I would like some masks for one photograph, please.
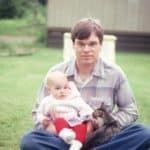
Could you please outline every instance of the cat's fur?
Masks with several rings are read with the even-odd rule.
[[[95,147],[105,143],[109,141],[112,137],[119,133],[121,129],[120,130],[120,126],[117,121],[116,122],[106,109],[105,105],[103,103],[100,108],[96,109],[93,113],[93,117],[97,119],[99,117],[103,118],[104,120],[104,125],[101,127],[97,129],[88,136],[84,144],[83,145],[82,150],[90,150]]]

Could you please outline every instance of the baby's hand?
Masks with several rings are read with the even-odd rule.
[[[104,125],[104,121],[103,118],[99,117],[97,119],[93,118],[92,121],[94,128],[99,128],[103,126]]]
[[[50,119],[47,117],[45,117],[42,122],[42,123],[44,127],[48,127],[50,123]]]

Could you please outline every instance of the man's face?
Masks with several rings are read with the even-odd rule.
[[[86,65],[95,64],[95,63],[97,60],[99,56],[99,52],[101,48],[102,44],[100,43],[99,38],[94,34],[96,33],[91,33],[91,36],[90,34],[89,38],[81,40],[77,39],[76,38],[73,44],[74,50],[75,48],[75,53],[77,61],[77,64],[82,64]]]

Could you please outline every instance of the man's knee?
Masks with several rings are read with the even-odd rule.
[[[20,147],[21,150],[31,150],[36,149],[36,144],[33,139],[31,133],[28,133],[24,135],[21,140]]]
[[[142,125],[141,126],[141,134],[140,134],[143,138],[144,139],[149,140],[150,142],[150,127]]]

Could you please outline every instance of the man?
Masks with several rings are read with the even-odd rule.
[[[110,114],[120,125],[122,130],[107,143],[94,148],[92,150],[109,150],[107,149],[116,150],[147,150],[150,146],[150,128],[137,124],[133,124],[136,120],[138,116],[137,111],[137,107],[131,90],[127,79],[124,73],[121,68],[115,65],[111,65],[102,60],[103,59],[98,57],[101,50],[103,39],[103,29],[98,21],[93,19],[85,18],[86,19],[79,20],[74,26],[71,31],[71,37],[73,42],[73,46],[75,51],[76,58],[66,62],[60,64],[55,66],[48,71],[50,72],[56,70],[62,71],[67,74],[69,80],[74,81],[84,100],[94,109],[98,107],[103,103],[107,106],[107,109]],[[21,147],[22,150],[65,150],[69,149],[69,146],[63,142],[60,138],[51,133],[46,132],[38,129],[36,129],[24,135],[22,140]],[[47,89],[44,82],[42,86],[41,91],[39,96],[35,107],[33,110],[33,116],[36,124],[38,127],[38,122],[36,122],[36,111],[41,99],[47,95]],[[103,126],[102,125],[103,120],[99,121],[99,126]],[[118,110],[114,111],[114,109],[117,105]]]

